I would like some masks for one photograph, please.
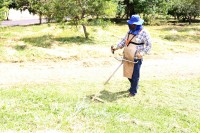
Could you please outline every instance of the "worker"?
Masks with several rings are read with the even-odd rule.
[[[151,38],[149,32],[142,25],[144,21],[145,20],[141,19],[139,15],[132,15],[131,18],[127,22],[129,29],[124,38],[118,43],[116,47],[111,47],[112,52],[116,51],[116,50],[124,48],[123,53],[123,58],[126,60],[132,61],[136,63],[132,63],[127,61],[123,61],[123,69],[124,67],[123,73],[124,77],[127,77],[130,82],[130,87],[129,92],[130,92],[128,96],[135,96],[139,87],[140,69],[143,61],[143,57],[144,55],[149,53],[151,49],[152,45],[151,42]]]

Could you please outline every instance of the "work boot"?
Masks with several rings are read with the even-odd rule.
[[[136,94],[129,93],[128,97],[134,97],[135,95]]]

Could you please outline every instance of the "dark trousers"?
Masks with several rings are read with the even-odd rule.
[[[136,60],[138,59],[133,60],[136,62],[138,61],[138,63],[134,64],[134,71],[132,77],[132,79],[130,79],[128,78],[130,82],[130,90],[129,90],[131,94],[136,94],[137,92],[139,82],[140,74],[140,70],[142,63],[142,59],[140,59]]]

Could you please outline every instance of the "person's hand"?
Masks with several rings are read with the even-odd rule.
[[[137,52],[136,56],[138,59],[142,59],[144,54],[143,52]]]
[[[115,46],[112,45],[111,47],[111,51],[113,55],[114,53],[114,51],[118,49],[113,47]]]

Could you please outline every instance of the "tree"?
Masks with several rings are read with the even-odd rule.
[[[143,6],[144,7],[142,11],[141,12],[143,13],[143,17],[148,24],[151,24],[153,20],[154,21],[156,18],[156,16],[166,16],[169,8],[170,3],[168,1],[164,0],[144,0],[146,1],[142,1],[141,4],[140,9]]]
[[[60,1],[54,0],[28,0],[29,2],[29,6],[28,10],[34,14],[38,14],[40,18],[39,17],[40,21],[40,23],[41,25],[42,17],[45,17],[48,21],[49,22],[54,19],[55,14],[58,14],[55,12],[59,11],[55,9],[58,8],[60,9],[61,6],[61,9],[64,3],[68,3],[68,1],[63,1],[65,0]],[[58,2],[63,2],[61,3],[56,3]],[[74,8],[76,8],[75,6]]]
[[[45,6],[47,2],[46,0],[28,0],[29,4],[29,9],[28,7],[29,12],[33,13],[34,14],[38,14],[39,15],[39,19],[40,21],[39,22],[41,25],[42,21],[42,16],[45,11]]]
[[[112,1],[108,0],[70,0],[66,1],[62,0],[54,0],[57,2],[54,2],[53,15],[57,21],[62,22],[66,17],[69,18],[71,23],[75,25],[81,24],[83,28],[85,36],[85,38],[88,38],[88,34],[86,28],[86,20],[90,18],[97,18],[102,17],[107,15],[107,12],[110,7],[111,6],[109,6]],[[109,12],[110,14],[110,11]]]
[[[9,10],[9,4],[12,2],[9,0],[4,0],[3,4],[4,8],[4,11],[6,19],[8,20]]]
[[[138,14],[141,13],[140,7],[141,5],[142,0],[122,0],[122,1],[120,0],[118,3],[118,7],[121,12],[120,14],[122,14],[123,11],[124,13],[122,16],[123,19],[125,17],[126,19],[130,18],[130,16],[134,14]]]
[[[5,10],[4,3],[3,2],[5,1],[1,0],[0,1],[0,21],[4,19],[5,17]]]
[[[172,5],[168,13],[169,14],[173,16],[174,16],[174,18],[179,20],[182,19],[184,21],[188,21],[190,25],[192,22],[192,16],[195,20],[196,17],[200,15],[200,5],[199,0],[176,0],[171,1],[172,3]]]
[[[0,3],[0,15],[1,13],[0,17],[1,19],[5,19],[5,17],[8,21],[9,17],[8,19],[9,13],[9,9],[14,6],[15,6],[14,1],[15,0],[1,0]]]
[[[42,22],[42,16],[49,15],[48,11],[49,12],[50,11],[49,6],[50,6],[49,2],[50,3],[54,0],[16,0],[16,9],[18,9],[22,11],[27,9],[30,13],[37,14],[39,15],[40,25]]]
[[[16,7],[15,8],[22,11],[28,9],[29,7],[29,1],[27,0],[15,0],[16,4]]]
[[[165,0],[123,0],[118,2],[118,7],[121,7],[120,9],[122,12],[122,9],[121,8],[124,8],[124,15],[122,17],[126,16],[126,19],[128,19],[131,15],[136,14],[143,14],[144,18],[146,22],[149,22],[154,19],[156,14],[160,14],[165,15],[167,14],[169,2]]]

